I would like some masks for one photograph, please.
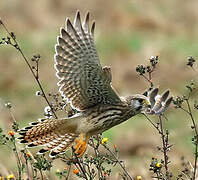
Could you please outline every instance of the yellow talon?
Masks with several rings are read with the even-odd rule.
[[[74,147],[75,151],[74,153],[77,154],[78,157],[81,157],[85,152],[87,147],[88,139],[89,139],[87,136],[84,142],[84,135],[85,134],[81,133],[79,139],[76,138],[75,140],[76,146]]]

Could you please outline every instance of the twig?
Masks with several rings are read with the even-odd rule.
[[[196,136],[198,136],[198,132],[196,124],[194,118],[192,114],[192,112],[188,99],[186,101],[188,108],[189,112],[187,113],[190,115],[194,128]]]
[[[76,161],[76,165],[77,163],[79,167],[84,176],[85,179],[88,180],[85,169],[83,168],[80,161],[79,160],[79,159],[75,153],[73,153],[75,157]]]
[[[161,134],[160,132],[162,141],[162,146],[164,157],[164,162],[166,173],[167,178],[169,179],[168,174],[169,174],[168,167],[168,163],[167,148],[167,142],[165,142],[165,136],[163,128],[162,118],[163,117],[159,116],[160,126],[160,130]]]
[[[145,78],[144,79],[150,83],[150,87],[153,87],[154,86],[152,81],[151,74],[150,72],[149,74],[149,78],[144,75],[141,76]],[[153,72],[153,71],[152,70],[152,72]]]
[[[198,146],[196,141],[196,145],[195,145],[195,159],[194,160],[193,180],[195,180],[196,177],[196,171],[197,171],[197,160],[198,160]],[[197,140],[196,140],[197,141]]]
[[[143,112],[143,114],[146,118],[151,124],[153,127],[159,131],[158,128],[158,126],[154,124],[150,118],[145,114]]]
[[[151,124],[158,132],[161,136],[162,142],[162,150],[164,158],[164,165],[166,174],[165,175],[167,179],[168,180],[170,179],[169,174],[168,165],[169,161],[168,163],[168,158],[167,151],[169,147],[170,147],[172,146],[168,144],[168,136],[167,134],[165,138],[165,136],[163,126],[162,116],[160,114],[159,119],[159,126],[158,126],[152,122],[152,121],[148,116],[144,114],[144,115],[146,118]],[[160,176],[157,174],[156,172],[157,176]],[[158,177],[157,179],[159,179]]]
[[[39,170],[41,176],[41,180],[45,180],[44,179],[43,175],[42,170]]]
[[[28,161],[29,160],[25,159],[26,168],[27,172],[27,177],[30,178],[30,174],[28,165]]]
[[[193,128],[195,133],[195,152],[194,165],[193,176],[193,180],[195,180],[196,176],[197,167],[198,153],[198,133],[197,128],[194,117],[193,116],[192,112],[188,99],[186,99],[187,106],[189,111],[188,110],[188,114],[189,114],[193,124]]]
[[[99,151],[98,153],[98,148],[96,147],[95,146],[93,138],[91,139],[92,143],[92,146],[94,150],[96,158],[97,156],[98,158]],[[102,176],[101,166],[99,164],[98,169],[98,177],[99,179],[101,175]]]
[[[103,145],[107,150],[116,160],[120,166],[123,170],[130,180],[134,180],[126,170],[125,168],[120,161],[110,149],[105,145]]]
[[[16,150],[14,150],[17,161],[18,171],[18,175],[19,175],[18,179],[21,180],[22,176],[21,178],[22,173],[21,175],[21,170],[22,166],[21,163],[17,149],[16,145],[15,141],[16,143],[15,138],[13,135],[12,139],[13,137],[13,141],[14,149]]]
[[[67,175],[66,180],[69,180],[70,170],[71,170],[71,166],[70,164],[69,169]]]

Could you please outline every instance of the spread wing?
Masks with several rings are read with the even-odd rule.
[[[60,87],[59,91],[60,91],[62,95],[70,101],[74,107],[80,110],[83,110],[95,105],[100,104],[116,104],[121,102],[120,98],[112,88],[111,83],[111,75],[110,68],[106,67],[102,68],[100,64],[96,49],[94,43],[94,35],[95,21],[92,26],[90,31],[89,24],[89,13],[86,14],[85,20],[82,25],[79,11],[77,11],[73,26],[69,19],[66,19],[66,27],[60,29],[60,36],[57,37],[57,43],[55,47],[56,52],[55,57],[55,67],[57,71],[57,75],[60,80],[58,84]]]

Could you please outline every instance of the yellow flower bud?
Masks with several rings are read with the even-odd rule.
[[[7,180],[14,179],[14,175],[12,174],[9,175],[5,178],[9,179]]]
[[[157,163],[156,166],[156,167],[161,168],[162,167],[161,163]]]
[[[102,143],[103,144],[107,143],[108,139],[109,138],[102,138],[101,144]]]
[[[142,177],[138,175],[136,178],[136,180],[142,180]]]

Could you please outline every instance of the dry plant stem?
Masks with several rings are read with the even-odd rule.
[[[9,112],[13,121],[13,123],[17,121],[16,120],[13,113],[12,112],[10,108],[9,107]]]
[[[198,151],[198,146],[196,143],[195,150],[195,154],[194,165],[193,176],[193,180],[195,180],[196,176],[197,169],[197,165]]]
[[[15,155],[17,160],[18,172],[18,177],[19,175],[18,179],[21,180],[21,174],[22,176],[21,171],[21,167],[22,167],[21,163],[17,149],[15,142],[15,139],[13,144],[14,144],[15,151]]]
[[[88,178],[93,179],[94,179],[94,178],[96,175],[94,177],[94,174],[93,176],[91,172],[90,165],[88,164],[85,165],[87,166],[90,177]],[[98,179],[100,179],[100,176],[98,176]]]
[[[47,98],[43,88],[39,79],[38,74],[38,62],[37,65],[37,73],[35,74],[29,62],[24,54],[17,41],[10,32],[2,21],[0,19],[0,25],[4,26],[3,27],[12,39],[13,40],[15,44],[14,46],[20,53],[25,61],[31,72],[39,87],[41,91],[43,96],[49,107],[50,107],[53,114],[56,119],[58,118],[51,105]]]
[[[191,179],[190,175],[186,175],[186,174],[182,172],[182,173],[187,179],[191,180]]]
[[[35,175],[35,172],[33,167],[31,163],[30,167],[31,166],[32,177],[36,176]]]
[[[40,62],[36,61],[36,77],[40,78],[39,77],[39,63]]]
[[[167,148],[167,143],[165,141],[165,136],[164,132],[163,127],[162,117],[160,116],[159,115],[160,127],[160,131],[159,131],[161,135],[162,141],[162,146],[164,157],[164,162],[166,174],[166,175],[169,180],[168,173],[169,175],[168,168],[168,163]]]
[[[26,157],[25,160],[25,164],[26,166],[27,176],[30,180],[31,179],[28,165],[28,161]]]
[[[76,163],[79,167],[79,168],[83,174],[85,179],[88,180],[85,169],[84,168],[81,164],[81,161],[80,163],[79,159],[75,153],[73,153],[76,159]]]
[[[149,74],[149,78],[144,75],[142,75],[145,79],[147,81],[150,83],[150,87],[153,87],[154,86],[152,81],[151,74],[150,72]]]
[[[164,158],[164,164],[167,178],[168,178],[167,180],[169,179],[168,174],[169,174],[168,169],[168,163],[167,148],[167,142],[165,142],[165,136],[163,128],[162,116],[160,114],[159,119],[159,125],[160,125],[159,127],[153,123],[151,119],[146,115],[144,113],[144,115],[146,118],[159,133],[161,135],[162,143],[162,147]]]
[[[197,128],[194,117],[193,118],[192,112],[188,99],[186,101],[188,109],[189,110],[188,113],[190,115],[193,125],[194,128],[193,128],[195,132],[196,139],[194,140],[196,141],[195,144],[195,152],[194,165],[193,176],[193,180],[195,180],[196,176],[197,167],[198,153],[198,146],[197,148],[198,144],[198,133]]]
[[[189,115],[191,119],[193,124],[193,127],[195,134],[196,137],[195,150],[194,165],[193,176],[192,180],[195,180],[196,176],[197,169],[198,153],[198,142],[197,144],[198,138],[198,132],[194,117],[193,116],[190,104],[189,103],[190,93],[188,97],[186,100],[185,99],[187,106],[188,110],[187,110],[182,107],[180,107],[181,109]]]
[[[160,177],[160,173],[156,172],[156,175],[158,176],[152,176],[153,180],[154,179],[160,180],[161,178]]]
[[[152,78],[152,74],[153,70],[150,72],[149,73],[149,80],[152,84],[152,80],[151,82]]]
[[[28,164],[27,158],[25,161],[27,173],[27,177],[30,178],[31,178],[30,175]]]
[[[198,136],[198,132],[197,128],[194,117],[193,118],[192,112],[188,99],[186,101],[188,108],[189,112],[187,113],[190,115],[194,128],[196,136]]]
[[[39,172],[35,171],[35,175],[33,176],[35,178],[32,179],[35,179],[36,176],[37,178],[38,173]]]
[[[66,178],[66,180],[69,180],[69,177],[71,169],[71,165],[70,164],[69,168]]]
[[[14,149],[16,159],[17,159],[18,174],[19,178],[18,176],[19,180],[21,180],[21,167],[22,167],[20,158],[18,153],[16,144],[15,137],[11,137],[14,138],[13,141],[14,148],[15,150]],[[16,123],[16,120],[10,108],[9,107],[9,112],[14,123],[15,121]]]
[[[81,163],[78,158],[77,156],[77,163],[80,169],[83,174],[85,179],[88,180],[85,169],[84,168],[81,164]]]
[[[126,175],[127,175],[130,180],[134,180],[126,170],[125,168],[116,156],[106,145],[103,145],[107,150],[116,160],[120,166],[123,170]]]
[[[154,85],[152,81],[152,73],[154,72],[155,68],[154,66],[151,71],[148,73],[148,77],[143,74],[142,75],[146,81],[148,81],[150,85],[150,87],[153,87]]]
[[[152,121],[146,114],[143,114],[146,118],[157,131],[159,131],[158,128]]]
[[[95,153],[96,158],[97,157],[99,153],[98,150],[99,149],[95,147],[94,141],[95,140],[91,139],[93,148]],[[102,177],[102,171],[99,165],[98,170],[98,179],[101,175]]]
[[[88,178],[92,178],[91,173],[91,171],[89,165],[90,164],[84,163],[88,170],[89,175],[90,177]]]
[[[18,176],[19,180],[21,180],[21,169],[22,167],[21,162],[18,151],[17,150],[16,142],[15,139],[13,141],[14,149],[15,149],[14,153],[15,151],[15,156],[17,160],[18,174],[19,178]],[[9,112],[14,123],[15,121],[16,123],[16,120],[10,108],[9,107]],[[14,138],[16,137],[12,137]],[[28,170],[28,167],[27,168]]]
[[[43,175],[42,170],[39,170],[41,176],[41,180],[44,180],[44,176]]]
[[[198,75],[198,71],[193,67],[190,68],[195,72],[196,75]]]

